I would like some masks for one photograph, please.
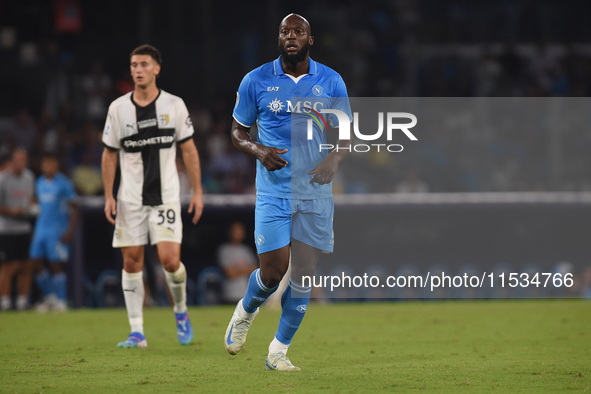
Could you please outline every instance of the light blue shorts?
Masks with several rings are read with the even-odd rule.
[[[70,246],[62,243],[61,241],[62,231],[44,231],[35,232],[30,248],[30,259],[37,259],[46,258],[51,263],[64,263],[68,261],[70,257]]]
[[[285,199],[267,196],[257,196],[255,212],[255,243],[259,254],[279,249],[291,243],[292,238],[326,252],[332,253],[334,245],[333,220],[334,212],[333,198],[324,198],[309,200]]]

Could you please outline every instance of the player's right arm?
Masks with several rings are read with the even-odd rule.
[[[107,219],[110,223],[115,224],[115,220],[113,216],[116,215],[116,201],[113,195],[113,187],[115,178],[118,152],[105,147],[102,156],[101,169],[102,167],[102,176],[104,188],[105,204],[104,212]]]
[[[287,149],[282,150],[264,145],[252,140],[249,133],[249,125],[253,125],[257,116],[257,104],[255,88],[249,72],[243,79],[238,89],[236,103],[233,113],[232,136],[232,140],[235,147],[243,152],[256,156],[266,169],[270,171],[278,170],[287,166],[287,161],[280,157],[279,154],[287,153]]]
[[[270,171],[273,171],[281,169],[287,166],[287,161],[278,155],[287,153],[287,149],[280,150],[276,148],[267,146],[254,141],[250,138],[249,129],[238,123],[234,118],[232,126],[232,140],[235,147],[243,152],[256,156],[266,169]]]
[[[110,223],[115,224],[115,220],[113,216],[116,215],[116,201],[113,195],[113,187],[115,178],[118,154],[118,149],[120,149],[120,142],[118,138],[118,120],[116,114],[116,110],[112,104],[109,109],[102,140],[105,147],[102,156],[101,164],[103,184],[104,186],[105,206],[104,210],[106,218]]]

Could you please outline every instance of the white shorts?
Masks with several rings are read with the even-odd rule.
[[[148,234],[151,245],[164,241],[178,243],[182,243],[182,232],[181,209],[180,202],[172,202],[157,206],[147,206],[139,205],[119,200],[117,204],[117,209],[116,222],[113,240],[113,247],[118,248],[131,246],[146,245],[148,242]]]

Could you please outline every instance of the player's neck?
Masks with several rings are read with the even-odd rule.
[[[293,76],[297,78],[302,75],[309,73],[309,55],[303,60],[295,64],[287,63],[281,55],[281,64],[283,69],[285,73]]]
[[[143,88],[137,85],[135,86],[133,96],[133,101],[138,105],[142,107],[147,105],[154,101],[157,97],[159,93],[159,89],[157,87],[155,83]]]

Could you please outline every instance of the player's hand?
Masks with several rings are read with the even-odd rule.
[[[106,217],[109,222],[114,225],[116,224],[114,217],[115,216],[117,212],[115,211],[117,210],[116,205],[116,201],[112,196],[110,197],[106,197],[105,200],[105,206],[104,210],[105,214]]]
[[[310,180],[309,184],[316,183],[322,185],[330,183],[333,179],[337,171],[339,162],[339,158],[335,155],[330,154],[324,158],[312,171],[308,172],[309,175],[314,175],[312,179]]]
[[[279,154],[287,153],[288,149],[280,150],[276,148],[262,145],[256,155],[259,160],[267,170],[272,171],[279,170],[287,166],[289,164],[286,160],[279,156]]]
[[[69,244],[72,240],[73,236],[73,232],[71,231],[67,231],[62,235],[61,240],[61,242],[65,244]]]
[[[193,213],[192,223],[197,224],[202,214],[203,209],[204,207],[202,193],[194,193],[191,198],[189,205],[188,212],[189,214]]]

